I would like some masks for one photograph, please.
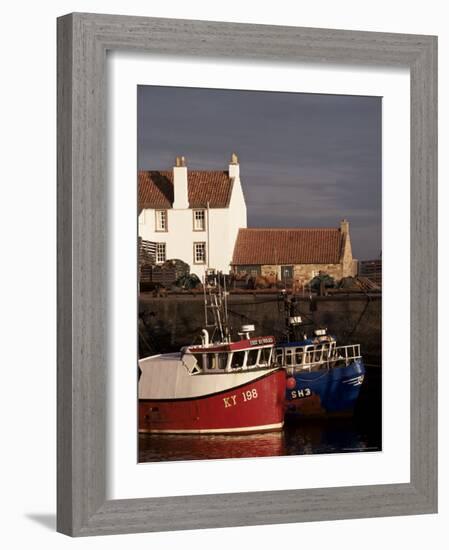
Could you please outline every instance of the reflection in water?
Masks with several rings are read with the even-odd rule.
[[[290,455],[376,451],[381,450],[380,439],[376,433],[370,430],[361,430],[356,419],[310,420],[286,425],[283,431],[259,434],[237,436],[233,435],[154,435],[144,434],[139,436],[139,462],[232,458],[281,456]]]
[[[285,437],[285,455],[337,453],[369,451],[381,451],[381,445],[380,434],[374,425],[365,424],[361,425],[356,417],[336,419],[309,420],[298,424],[289,423],[284,427]]]
[[[143,434],[139,436],[139,462],[143,462],[167,460],[188,460],[257,457],[279,456],[285,454],[284,435],[283,431],[258,434],[238,435],[157,435]]]

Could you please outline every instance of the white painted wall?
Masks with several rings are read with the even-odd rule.
[[[237,167],[237,172],[233,182],[233,190],[230,202],[230,211],[232,212],[232,216],[230,220],[228,234],[228,253],[229,263],[231,262],[235,243],[239,228],[247,228],[247,211],[245,199],[239,173],[239,165],[230,165],[230,173],[232,173],[232,169]]]
[[[247,210],[240,179],[237,175],[233,181],[231,197],[228,208],[213,208],[206,210],[206,229],[202,231],[193,231],[193,208],[175,208],[167,209],[167,232],[156,231],[156,215],[154,209],[144,209],[139,216],[139,236],[149,241],[166,243],[166,259],[180,259],[190,265],[191,271],[201,277],[207,267],[213,268],[227,273],[229,270],[238,229],[247,227]],[[194,264],[194,242],[206,242],[206,249],[209,243],[209,261],[204,264]],[[209,215],[209,225],[207,221],[208,213]]]

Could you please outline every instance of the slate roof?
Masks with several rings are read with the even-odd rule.
[[[190,208],[206,208],[209,201],[209,208],[225,208],[229,205],[232,189],[232,182],[227,171],[202,171],[188,170],[188,198]],[[173,171],[139,171],[138,176],[138,190],[139,210],[143,208],[155,208],[168,209],[172,208],[174,198],[173,193]]]
[[[271,265],[318,264],[339,264],[344,242],[344,236],[339,228],[250,228],[239,230],[234,249],[232,265]]]

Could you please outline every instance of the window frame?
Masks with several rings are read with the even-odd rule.
[[[155,261],[156,265],[160,265],[164,263],[167,259],[167,249],[166,242],[157,242],[156,245]],[[158,261],[159,249],[158,251],[159,246],[163,246],[164,248],[164,260],[160,261],[159,259]]]
[[[275,359],[276,365],[278,365],[280,366],[284,364],[285,352],[285,348],[275,348]],[[280,358],[280,362],[279,360]]]
[[[193,264],[196,265],[206,265],[207,263],[207,253],[206,242],[204,241],[197,241],[193,243]],[[197,261],[196,248],[197,245],[203,245],[204,247],[204,261]]]
[[[155,232],[168,232],[168,213],[166,209],[155,209]],[[165,228],[161,229],[162,228],[159,228],[158,220],[159,222],[158,214],[160,213],[164,213],[165,221]]]
[[[259,353],[259,349],[255,348],[251,348],[251,349],[246,350],[245,367],[250,369],[258,366]],[[249,361],[252,356],[250,358],[250,353],[254,355],[255,352],[255,361],[251,363],[249,363]]]
[[[305,352],[303,347],[297,347],[295,350],[295,364],[296,366],[300,366],[303,364],[305,357]],[[298,358],[300,358],[300,361],[298,361]]]
[[[264,367],[267,366],[271,366],[272,364],[273,352],[274,348],[271,346],[264,346],[260,348],[259,349],[258,362],[258,366]],[[268,356],[266,362],[261,362],[264,358],[265,352],[266,354],[265,350],[268,350]]]
[[[231,371],[244,369],[244,368],[246,364],[246,350],[236,350],[231,352],[231,359],[229,364],[230,368]],[[243,355],[242,361],[240,365],[235,366],[233,363],[234,363],[234,358],[238,358],[242,356],[240,355]]]
[[[196,232],[205,232],[207,227],[206,215],[206,209],[202,208],[197,208],[192,210],[193,227],[193,231]],[[200,228],[196,228],[196,213],[198,212],[202,212],[203,214],[203,224],[204,224],[203,228],[199,229]]]

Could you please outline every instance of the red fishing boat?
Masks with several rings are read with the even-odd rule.
[[[216,433],[237,434],[280,430],[283,424],[286,383],[285,371],[274,364],[274,351],[275,339],[271,336],[250,336],[254,329],[253,325],[244,325],[239,333],[240,340],[232,341],[228,326],[226,292],[219,283],[219,277],[208,276],[204,286],[205,293],[206,328],[202,330],[202,344],[183,347],[179,352],[163,354],[144,358],[139,361],[140,374],[139,383],[139,432],[144,433]],[[208,325],[208,314],[211,309],[214,321],[213,325]]]

